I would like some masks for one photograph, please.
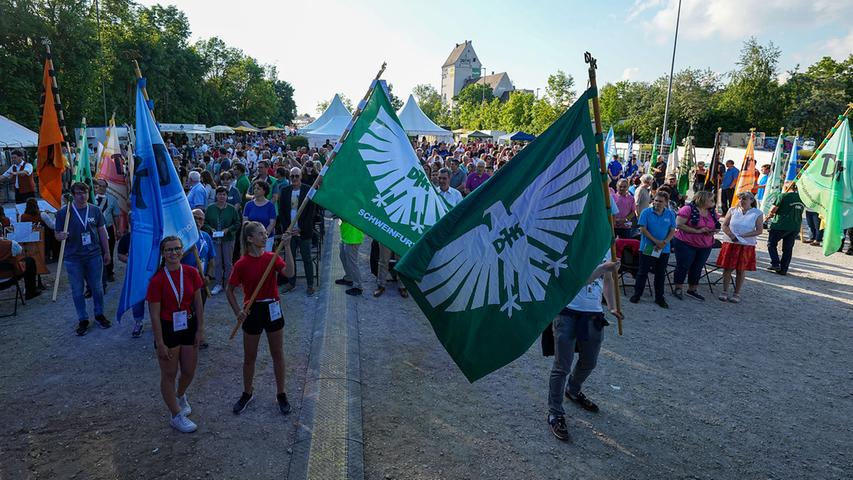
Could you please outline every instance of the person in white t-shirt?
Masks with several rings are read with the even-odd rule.
[[[611,314],[618,319],[622,319],[623,315],[617,308],[615,295],[618,294],[612,273],[619,271],[619,261],[611,263],[609,253],[602,262],[591,274],[586,284],[553,322],[554,350],[554,361],[550,375],[548,405],[549,410],[548,421],[551,431],[559,440],[568,441],[569,436],[565,420],[565,413],[562,405],[564,396],[587,411],[598,412],[599,408],[581,392],[581,386],[595,368],[603,337],[603,327],[609,325],[604,316],[601,300],[603,295]],[[576,349],[579,353],[577,361],[572,370],[572,363]]]
[[[452,207],[462,201],[462,196],[460,191],[450,187],[451,170],[445,167],[439,170],[438,179],[439,193],[448,203]]]

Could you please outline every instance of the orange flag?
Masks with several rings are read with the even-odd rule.
[[[62,188],[62,175],[65,169],[66,161],[62,149],[64,137],[60,122],[61,107],[58,100],[58,96],[54,89],[54,73],[52,59],[48,56],[45,62],[43,81],[43,95],[42,99],[43,107],[42,116],[39,134],[37,172],[39,178],[40,192],[41,196],[56,209],[61,208]]]
[[[758,175],[754,153],[754,147],[755,133],[751,131],[750,139],[748,143],[735,188],[735,196],[732,202],[731,209],[738,205],[738,195],[743,192],[750,192],[755,193],[757,186]]]
[[[101,156],[99,169],[97,178],[107,181],[107,191],[116,198],[119,207],[121,211],[126,213],[129,211],[128,204],[128,188],[125,176],[125,161],[121,153],[118,138],[118,134],[114,120],[110,120],[110,123],[103,151]]]

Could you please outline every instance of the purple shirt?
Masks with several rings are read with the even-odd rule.
[[[487,180],[491,176],[487,173],[479,174],[477,172],[473,172],[469,174],[465,183],[466,188],[469,192],[474,190]]]

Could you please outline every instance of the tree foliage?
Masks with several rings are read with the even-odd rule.
[[[183,12],[172,6],[144,7],[127,0],[100,0],[97,11],[94,0],[0,0],[0,69],[3,73],[3,93],[0,97],[0,112],[33,129],[38,129],[42,71],[45,54],[41,39],[49,39],[68,126],[78,125],[83,116],[96,123],[115,112],[118,123],[132,123],[135,109],[135,59],[148,79],[148,93],[155,102],[155,112],[159,121],[180,123],[231,124],[243,119],[259,125],[274,123],[289,123],[295,116],[292,86],[276,77],[278,72],[216,38],[201,40],[194,45],[189,44],[190,33],[189,23]]]

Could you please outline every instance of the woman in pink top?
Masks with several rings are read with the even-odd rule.
[[[697,290],[702,270],[709,256],[714,243],[714,234],[719,231],[720,226],[714,207],[714,195],[708,191],[700,191],[695,194],[691,203],[678,210],[676,221],[676,232],[671,245],[676,257],[676,267],[674,275],[674,296],[683,301],[683,294],[682,287],[686,277],[688,282],[686,295],[704,302],[704,298]]]

